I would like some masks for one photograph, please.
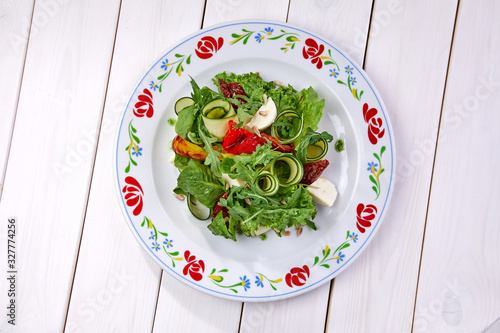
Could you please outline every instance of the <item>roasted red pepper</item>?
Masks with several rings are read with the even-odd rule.
[[[223,140],[222,146],[225,151],[233,154],[238,155],[244,153],[249,154],[253,153],[256,149],[258,145],[264,145],[267,141],[263,138],[256,135],[242,128],[233,128],[237,124],[233,121],[229,121],[229,129],[226,134]]]
[[[300,183],[310,185],[320,177],[325,168],[329,165],[329,161],[327,160],[318,160],[320,161],[313,162],[309,162],[304,165],[304,175]]]

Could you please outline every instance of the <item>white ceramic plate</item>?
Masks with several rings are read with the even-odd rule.
[[[305,30],[282,23],[243,21],[216,26],[202,30],[184,39],[159,58],[143,77],[133,92],[123,114],[117,135],[114,161],[117,192],[127,222],[138,241],[162,268],[184,283],[215,296],[244,301],[260,301],[281,299],[304,293],[332,279],[356,259],[366,247],[380,226],[392,194],[396,158],[390,121],[380,97],[362,69],[332,43]],[[322,175],[336,184],[339,194],[333,207],[317,206],[318,214],[315,220],[318,231],[306,229],[298,238],[293,230],[291,236],[279,238],[271,232],[268,239],[238,237],[238,243],[212,235],[206,226],[209,222],[198,221],[189,213],[186,203],[174,198],[172,191],[176,186],[178,171],[167,161],[172,154],[171,142],[175,135],[174,127],[168,124],[168,118],[175,118],[174,103],[180,97],[190,95],[189,75],[201,86],[213,86],[210,78],[222,71],[239,73],[258,72],[266,80],[278,80],[299,90],[312,86],[326,102],[320,128],[345,141],[345,151],[338,153],[331,147],[327,156],[331,164]]]

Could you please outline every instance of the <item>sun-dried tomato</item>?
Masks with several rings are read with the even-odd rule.
[[[292,144],[294,143],[286,144],[281,144],[278,139],[264,133],[261,133],[261,136],[266,139],[272,142],[272,148],[278,151],[285,153],[292,153],[296,147]]]
[[[229,123],[229,129],[226,134],[223,140],[222,146],[225,151],[233,154],[238,155],[244,153],[249,154],[253,153],[256,149],[258,145],[264,145],[266,142],[266,140],[242,128],[233,128],[236,124],[232,119]]]
[[[320,177],[322,173],[329,164],[329,160],[318,160],[320,161],[313,162],[309,162],[304,165],[304,175],[300,183],[310,185]]]
[[[219,78],[218,81],[220,88],[222,94],[227,98],[232,98],[235,96],[233,95],[238,95],[247,96],[245,92],[239,83],[235,82],[232,82],[228,83],[223,80]],[[243,104],[247,103],[247,101],[242,98],[238,98],[239,101]],[[233,103],[232,104],[233,107],[236,111],[237,107],[234,103]]]
[[[229,217],[229,213],[227,208],[225,207],[220,206],[219,203],[221,199],[227,199],[229,193],[227,192],[219,198],[215,205],[213,209],[213,218],[215,218],[221,210],[224,218]]]

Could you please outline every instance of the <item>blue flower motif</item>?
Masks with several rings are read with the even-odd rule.
[[[333,76],[334,78],[338,78],[337,77],[339,74],[340,73],[335,70],[337,69],[330,69],[330,76]]]
[[[263,282],[262,276],[258,275],[256,275],[256,279],[255,283],[257,286],[258,287],[264,288],[262,287],[264,286],[262,280]]]
[[[153,89],[153,91],[157,91],[155,90],[159,88],[158,84],[154,83],[154,81],[151,81],[150,85],[150,89]]]
[[[161,68],[162,68],[166,71],[168,66],[171,64],[168,63],[168,59],[164,59],[166,60],[162,62]]]
[[[156,251],[158,251],[160,248],[160,244],[156,242],[152,242],[152,245],[154,246],[150,247]]]
[[[273,29],[270,27],[264,29],[267,34],[270,35],[273,33],[274,29]]]
[[[356,82],[356,78],[355,77],[351,77],[350,80],[351,85],[354,85]]]
[[[256,41],[260,43],[264,38],[264,36],[262,36],[259,32],[255,37]]]
[[[246,276],[246,275],[242,277],[240,277],[241,283],[241,284],[244,288],[245,291],[250,288],[250,281]]]
[[[142,152],[143,148],[136,146],[134,146],[134,149],[132,151],[132,155],[141,156],[142,154]]]
[[[369,165],[368,166],[367,171],[372,171],[372,167],[374,171],[374,172],[378,172],[377,171],[376,167],[378,167],[378,164],[373,163],[375,162],[371,162],[367,164]]]
[[[173,240],[164,239],[166,240],[162,243],[165,244],[167,248],[169,248],[173,246],[172,244]]]
[[[349,65],[345,67],[346,73],[350,75],[351,74],[353,73],[353,67],[352,69]]]
[[[345,255],[344,255],[340,252],[339,252],[337,257],[333,258],[337,260],[337,264],[344,260]]]
[[[356,243],[358,239],[358,234],[357,234],[353,232],[352,234],[349,234],[350,239],[352,239],[354,243]]]
[[[150,239],[152,240],[155,239],[155,235],[153,231],[151,231],[151,234],[149,238]]]

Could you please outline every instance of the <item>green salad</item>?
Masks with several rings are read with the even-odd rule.
[[[325,103],[312,87],[298,91],[289,85],[285,86],[278,81],[265,81],[256,73],[237,74],[224,72],[216,75],[213,79],[216,90],[205,86],[201,88],[191,79],[192,92],[190,97],[183,97],[175,103],[176,120],[175,125],[176,136],[171,144],[175,155],[173,162],[180,172],[174,192],[178,198],[187,197],[187,204],[191,213],[200,220],[211,220],[207,227],[213,234],[237,241],[236,234],[266,239],[266,231],[272,230],[279,236],[291,234],[288,228],[295,227],[299,236],[304,225],[316,231],[314,220],[317,213],[315,202],[331,207],[337,195],[335,187],[330,181],[320,177],[323,171],[330,163],[324,158],[334,137],[326,132],[317,132]]]

